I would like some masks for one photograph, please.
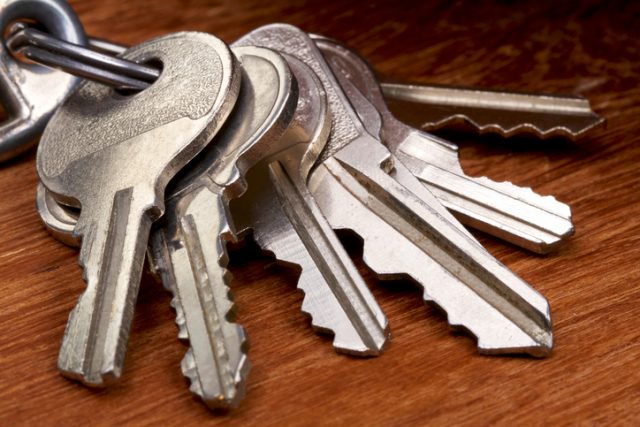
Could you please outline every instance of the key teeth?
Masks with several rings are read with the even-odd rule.
[[[486,176],[476,178],[488,186],[498,184],[507,187],[515,192],[520,192],[527,193],[529,196],[539,198],[552,205],[557,205],[558,213],[566,216],[570,218],[571,216],[571,208],[566,203],[562,203],[552,195],[543,195],[533,191],[533,188],[516,185],[510,181],[505,181],[497,182]],[[560,212],[561,209],[565,212]]]
[[[311,301],[307,296],[304,284],[313,282],[304,280],[303,276],[309,273],[303,268],[297,282],[297,289],[302,292],[303,298],[301,310],[305,315],[309,317],[312,328],[315,332],[333,336],[332,343],[334,350],[338,353],[361,357],[376,356],[380,355],[390,340],[386,339],[381,342],[376,342],[374,346],[364,346],[360,348],[346,347],[339,344],[344,341],[335,330],[331,328],[329,324],[324,324],[314,317],[313,311],[308,308]],[[384,336],[388,338],[390,335],[389,325],[385,317],[384,332]],[[272,255],[277,259],[275,250],[270,247],[263,247],[263,251]],[[281,261],[289,262],[284,260]]]
[[[303,300],[301,306],[301,312],[309,317],[312,328],[316,333],[333,336],[332,342],[332,346],[336,352],[349,355],[362,357],[377,356],[381,354],[388,344],[391,333],[388,322],[386,318],[383,330],[386,339],[372,347],[364,346],[358,349],[351,347],[346,347],[339,344],[342,341],[340,336],[327,324],[323,324],[313,316],[313,311],[307,308],[311,301],[307,296],[305,288],[305,283],[312,283],[312,281],[303,280],[305,275],[309,274],[308,270],[301,268],[301,273],[297,281],[296,287],[303,295]],[[275,258],[277,260],[286,264],[291,265],[302,266],[294,261],[283,259],[278,256],[278,252],[275,248],[268,244],[263,244],[258,236],[254,234],[256,242],[264,253]]]
[[[511,343],[503,346],[494,345],[488,345],[477,335],[445,309],[444,307],[432,298],[425,287],[422,296],[425,303],[437,307],[444,315],[448,324],[452,329],[463,331],[467,334],[475,339],[479,353],[487,355],[516,354],[527,354],[536,357],[546,357],[551,351],[553,344],[550,322],[550,316],[548,310],[545,314],[545,319],[548,324],[544,336],[533,338],[526,344],[513,346]],[[378,259],[375,255],[375,251],[365,239],[363,247],[363,259],[368,266],[372,269],[381,280],[390,279],[406,278],[406,275],[402,275],[389,271],[384,271],[384,261]]]
[[[178,328],[178,338],[183,341],[189,340],[189,338],[186,326],[186,320],[184,312],[181,305],[178,300],[175,290],[171,287],[164,287],[167,291],[171,292],[172,298],[170,302],[170,307],[175,311],[175,317],[174,321]]]
[[[462,322],[451,315],[439,305],[432,300],[427,301],[436,305],[444,313],[450,328],[454,330],[462,331],[471,336],[476,340],[476,346],[480,354],[492,356],[497,355],[509,355],[526,354],[533,357],[539,358],[543,358],[547,356],[551,353],[553,346],[553,338],[551,330],[547,331],[547,334],[538,337],[532,338],[530,343],[515,346],[507,344],[503,345],[496,345],[496,343],[491,344],[486,342],[472,331],[462,324]]]
[[[150,247],[154,248],[148,251],[150,261],[149,265],[153,267],[153,274],[158,276],[163,287],[166,291],[170,292],[172,297],[170,302],[170,306],[174,311],[176,315],[174,321],[178,328],[178,338],[183,341],[188,340],[188,333],[186,327],[186,318],[181,304],[179,303],[175,288],[171,284],[173,279],[169,278],[169,267],[165,265],[166,260],[161,248],[165,248],[167,244],[154,242]],[[152,233],[151,239],[162,241],[163,233]]]
[[[497,185],[502,187],[510,194],[521,194],[531,198],[536,198],[546,205],[543,207],[553,212],[557,215],[561,216],[569,221],[571,220],[571,209],[569,205],[559,201],[552,195],[542,195],[536,192],[530,187],[520,186],[508,181],[495,181],[488,177],[484,176],[474,177],[473,179],[477,180],[488,187],[494,187]]]
[[[173,297],[170,303],[176,314],[175,321],[176,326],[177,324],[178,330],[178,338],[184,341],[189,339],[189,338],[186,326],[186,320],[184,312],[181,305],[177,300],[174,292]]]
[[[563,137],[574,140],[579,138],[593,129],[604,124],[606,120],[602,117],[596,115],[594,122],[578,131],[574,131],[565,126],[559,125],[551,127],[545,130],[538,126],[529,123],[525,123],[506,128],[498,124],[492,123],[482,125],[468,116],[457,114],[432,123],[423,123],[422,129],[433,130],[462,125],[476,130],[481,135],[491,133],[495,133],[503,137],[508,138],[521,134],[529,134],[543,140],[555,137]]]

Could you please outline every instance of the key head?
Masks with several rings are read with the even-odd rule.
[[[330,157],[355,139],[367,133],[337,81],[324,57],[308,34],[296,27],[286,24],[271,24],[257,29],[247,34],[235,42],[234,45],[252,45],[270,48],[295,57],[303,62],[313,70],[321,81],[326,92],[332,121],[330,138],[320,156],[317,163],[320,163]]]
[[[204,184],[212,182],[221,187],[231,187],[241,182],[241,175],[257,162],[287,148],[287,141],[281,138],[291,122],[298,98],[297,84],[286,62],[279,53],[268,49],[249,46],[232,49],[242,65],[242,83],[239,96],[233,111],[221,130],[203,152],[181,171],[171,183],[167,192],[167,198],[174,198]]]
[[[353,85],[380,111],[387,113],[388,111],[384,98],[374,71],[364,58],[359,54],[338,41],[318,34],[310,34],[310,36],[322,53],[339,81],[338,71],[349,78]]]
[[[368,132],[380,138],[390,151],[395,152],[405,139],[419,131],[399,121],[388,108],[379,83],[372,68],[361,55],[335,40],[320,35],[312,34],[311,37],[324,56],[360,118]],[[448,154],[450,166],[461,170],[457,158],[457,146],[439,138],[424,134],[429,140],[432,150]]]
[[[35,143],[37,135],[41,133],[54,111],[79,83],[79,79],[64,72],[36,64],[24,63],[16,60],[9,52],[4,43],[0,43],[0,100],[11,118],[0,126],[0,162],[14,157],[25,151]],[[68,4],[62,0],[1,0],[0,5],[0,28],[5,29],[13,22],[20,19],[31,19],[43,26],[52,35],[68,42],[81,45],[86,44],[86,37],[82,26],[77,16]]]
[[[139,62],[152,62],[162,66],[161,76],[148,89],[132,95],[118,93],[114,89],[92,82],[84,82],[65,102],[51,120],[44,133],[37,155],[37,167],[42,183],[65,203],[84,207],[103,194],[139,185],[156,195],[152,205],[162,208],[164,189],[168,180],[201,150],[221,126],[232,109],[238,94],[240,82],[237,61],[227,46],[221,40],[204,33],[185,32],[168,35],[146,42],[127,51],[123,57]]]
[[[301,145],[300,150],[302,154],[299,164],[299,172],[305,181],[311,168],[326,145],[331,129],[331,116],[329,110],[325,91],[320,80],[310,67],[291,55],[283,54],[297,81],[300,94],[297,107],[292,124],[286,136]]]

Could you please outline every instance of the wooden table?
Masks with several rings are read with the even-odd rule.
[[[75,251],[53,240],[43,228],[35,210],[36,175],[33,151],[0,167],[0,279],[2,286],[0,320],[0,425],[154,424],[187,426],[201,423],[235,425],[427,425],[637,424],[640,420],[640,173],[640,7],[622,2],[532,2],[510,5],[501,3],[371,2],[362,6],[310,0],[304,7],[285,2],[234,1],[215,4],[204,1],[88,0],[72,2],[90,34],[130,44],[175,30],[211,31],[228,42],[261,25],[280,20],[342,40],[362,52],[382,74],[398,80],[587,95],[596,111],[607,118],[609,126],[578,142],[450,135],[461,147],[462,162],[466,172],[531,187],[541,194],[552,194],[572,207],[576,234],[563,249],[549,256],[538,256],[477,233],[490,252],[541,292],[551,304],[556,345],[552,356],[539,360],[523,357],[491,357],[478,355],[472,338],[450,332],[445,317],[433,308],[424,308],[420,291],[404,281],[378,282],[362,263],[359,240],[347,236],[344,241],[390,321],[394,339],[381,358],[361,359],[334,354],[330,339],[312,333],[308,319],[300,312],[301,294],[296,291],[297,270],[277,266],[253,244],[232,252],[233,289],[239,308],[239,318],[251,337],[249,393],[241,408],[227,415],[213,414],[191,395],[178,367],[187,347],[177,341],[170,296],[148,276],[143,280],[123,379],[109,390],[90,390],[59,376],[55,363],[67,316],[84,287]]]

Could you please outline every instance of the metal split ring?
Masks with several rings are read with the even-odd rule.
[[[37,135],[41,133],[52,114],[79,82],[77,77],[36,64],[27,64],[14,58],[4,44],[0,42],[0,100],[6,109],[9,119],[0,126],[0,162],[15,157],[35,144]],[[86,39],[84,30],[78,18],[68,4],[62,0],[0,0],[0,29],[7,29],[11,24],[20,20],[28,20],[36,22],[55,38],[77,45],[86,45]]]

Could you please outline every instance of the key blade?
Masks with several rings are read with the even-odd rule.
[[[382,89],[390,107],[401,121],[418,124],[423,130],[432,131],[442,129],[459,129],[476,132],[480,134],[495,133],[507,138],[527,134],[543,139],[554,137],[561,137],[576,140],[605,125],[605,119],[593,111],[588,100],[579,96],[527,94],[514,92],[485,90],[444,86],[410,85],[391,83],[382,83]]]
[[[246,393],[246,381],[251,367],[247,355],[248,341],[243,327],[233,321],[235,308],[229,287],[230,275],[225,267],[228,261],[225,243],[221,240],[230,238],[229,228],[220,196],[203,187],[201,191],[194,193],[190,204],[186,204],[187,210],[171,217],[172,221],[163,228],[156,229],[151,239],[151,252],[154,259],[153,265],[167,288],[173,293],[173,301],[180,338],[189,340],[189,348],[181,363],[182,372],[191,382],[191,391],[202,399],[210,409],[228,409],[238,407]],[[167,211],[175,211],[172,206]]]
[[[463,223],[537,253],[546,254],[560,247],[574,232],[570,207],[556,200],[553,196],[541,196],[528,187],[518,187],[509,182],[496,182],[484,177],[467,177],[459,167],[453,169],[448,166],[457,161],[457,151],[443,144],[434,143],[434,137],[419,131],[413,131],[399,144],[395,155],[438,199],[447,208]]]
[[[102,387],[119,378],[121,373],[144,261],[146,242],[152,221],[147,213],[148,203],[144,196],[132,188],[116,193],[112,206],[105,206],[101,211],[104,216],[114,212],[119,213],[103,219],[103,224],[108,224],[108,228],[97,226],[93,219],[97,218],[95,211],[91,214],[88,209],[82,210],[74,233],[92,244],[82,245],[79,262],[83,268],[87,287],[69,317],[58,359],[58,367],[65,376],[79,380],[88,386]]]
[[[298,288],[304,292],[302,311],[310,316],[314,331],[334,334],[333,346],[337,352],[359,356],[374,356],[381,353],[386,344],[389,333],[387,320],[333,230],[324,217],[302,180],[296,176],[296,169],[299,165],[299,155],[290,154],[261,170],[251,171],[249,193],[234,207],[234,217],[241,228],[252,228],[255,240],[263,250],[270,252],[281,262],[300,266],[301,274],[298,280]]]
[[[384,148],[377,149],[365,138],[359,138],[323,164],[311,177],[310,185],[314,196],[333,228],[352,229],[364,239],[364,260],[382,278],[395,278],[407,275],[424,287],[425,300],[434,302],[447,313],[449,323],[469,331],[477,337],[479,351],[488,354],[511,353],[527,353],[534,356],[546,356],[552,349],[551,323],[548,304],[544,298],[488,253],[456,224],[455,220],[400,162],[396,162]],[[366,158],[360,155],[364,149],[370,154]]]
[[[547,253],[561,245],[574,231],[569,207],[550,196],[540,196],[528,188],[521,188],[507,182],[497,183],[485,177],[475,178],[466,176],[460,165],[456,146],[444,140],[412,128],[397,120],[387,107],[371,69],[356,53],[337,43],[326,39],[317,39],[316,42],[329,62],[345,93],[369,132],[374,135],[380,135],[388,148],[417,178],[421,180],[438,199],[463,223],[538,253]]]
[[[387,319],[381,310],[329,224],[324,217],[304,184],[291,177],[292,168],[275,162],[270,167],[270,177],[277,192],[278,198],[295,233],[288,233],[291,238],[294,234],[304,242],[304,251],[278,257],[302,266],[302,272],[298,286],[306,295],[302,309],[314,319],[313,327],[329,329],[334,333],[334,346],[337,351],[358,356],[374,356],[381,353],[387,342],[389,331]],[[272,242],[272,251],[276,254],[287,253],[286,249],[278,244],[286,244],[286,239]]]

